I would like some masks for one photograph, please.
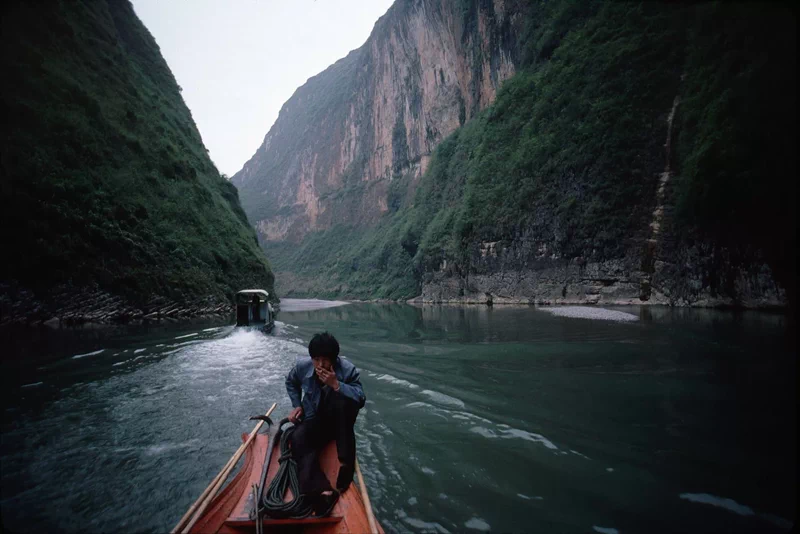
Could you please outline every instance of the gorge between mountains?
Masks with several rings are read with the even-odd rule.
[[[286,380],[321,331],[336,335],[338,355],[357,367],[366,399],[355,420],[356,454],[364,479],[348,500],[367,493],[379,526],[389,534],[484,532],[789,532],[797,518],[796,182],[796,27],[794,7],[778,3],[542,0],[360,0],[370,13],[342,9],[339,2],[100,0],[49,2],[6,0],[0,8],[0,96],[5,120],[0,123],[0,241],[0,340],[4,397],[0,513],[4,532],[166,532],[207,505],[236,510],[221,529],[243,528],[267,507],[246,510],[248,480],[272,495],[260,465],[266,451],[250,417],[275,405],[275,422],[293,411]],[[310,518],[311,528],[349,529],[345,506],[329,518]],[[269,304],[250,293],[234,315],[235,294],[245,289],[267,290]],[[280,451],[283,473],[297,463]],[[262,104],[280,114],[259,118]]]
[[[764,95],[767,83],[793,105],[790,51],[773,36],[760,33],[754,49],[747,49],[747,33],[767,31],[777,13],[766,10],[748,22],[741,7],[557,2],[451,2],[422,0],[396,2],[375,27],[367,43],[304,84],[287,102],[256,153],[231,180],[239,190],[243,206],[275,270],[281,295],[405,299],[427,302],[498,303],[593,303],[765,307],[785,307],[794,288],[794,210],[772,194],[794,184],[763,191],[795,167],[788,152],[766,165],[732,156],[740,150],[748,154],[783,151],[783,141],[768,147],[751,128],[756,114],[780,123],[778,104]],[[766,201],[775,207],[769,222],[753,215]],[[728,21],[720,35],[708,36],[710,23]],[[774,124],[793,140],[794,127]],[[784,237],[793,245],[782,253]],[[758,109],[742,109],[745,100]]]
[[[107,322],[223,313],[237,289],[261,286],[277,296],[463,303],[559,304],[568,303],[794,308],[796,259],[795,44],[794,18],[780,5],[694,4],[503,0],[397,0],[375,24],[367,42],[303,84],[285,104],[254,155],[229,179],[217,170],[156,42],[128,2],[91,1],[36,10],[17,0],[4,9],[3,101],[8,118],[2,131],[2,207],[8,222],[1,231],[10,251],[0,270],[0,323]]]

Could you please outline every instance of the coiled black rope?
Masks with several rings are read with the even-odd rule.
[[[311,504],[304,499],[300,493],[296,462],[293,458],[289,444],[295,427],[293,426],[284,431],[280,428],[289,420],[284,419],[280,423],[277,431],[280,435],[280,449],[279,468],[265,492],[263,493],[261,502],[265,514],[274,519],[297,518],[305,518],[310,516],[313,511]],[[284,496],[288,488],[294,497],[289,501],[284,503]]]

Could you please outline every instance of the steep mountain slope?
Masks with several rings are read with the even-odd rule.
[[[300,87],[284,106],[260,148],[231,180],[240,191],[244,208],[256,225],[260,236],[267,240],[301,240],[307,233],[340,224],[372,225],[391,208],[400,188],[411,189],[427,167],[431,151],[445,137],[493,100],[500,83],[514,73],[518,52],[517,42],[522,1],[457,2],[440,0],[405,0],[396,2],[377,23],[367,43]]]
[[[128,1],[85,0],[78,2],[5,2],[2,8],[2,100],[5,120],[2,129],[2,195],[4,260],[0,277],[2,292],[2,321],[52,317],[105,319],[163,313],[196,313],[224,307],[234,290],[243,286],[273,287],[273,275],[240,206],[236,189],[219,174],[209,158],[178,87],[152,36],[140,22]]]
[[[393,175],[385,193],[385,214],[370,221],[341,218],[319,226],[294,244],[289,233],[258,232],[283,278],[285,291],[299,294],[399,298],[418,296],[424,301],[657,303],[693,305],[781,306],[793,300],[796,258],[795,175],[795,25],[793,13],[780,5],[756,6],[739,4],[672,5],[660,3],[574,2],[564,0],[507,7],[503,15],[521,29],[502,42],[514,42],[515,75],[503,84],[495,102],[438,145],[421,179]],[[250,198],[245,202],[276,209],[268,223],[272,229],[290,222],[294,204],[258,203]],[[285,183],[265,169],[260,187],[279,197]],[[284,122],[300,130],[306,123],[287,110]],[[327,211],[352,210],[353,204],[330,202]],[[397,2],[418,9],[425,3]],[[459,4],[474,5],[479,13],[487,3]]]

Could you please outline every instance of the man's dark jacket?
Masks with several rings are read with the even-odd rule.
[[[316,377],[312,359],[309,357],[299,358],[287,376],[285,381],[287,392],[293,407],[303,406],[303,419],[309,419],[315,416],[318,410],[324,387]],[[342,395],[356,402],[360,408],[364,406],[366,398],[360,380],[360,374],[357,368],[348,360],[342,357],[338,357],[333,367],[340,386],[339,392],[330,392],[335,395]]]

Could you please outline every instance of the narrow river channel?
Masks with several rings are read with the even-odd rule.
[[[358,452],[377,515],[387,532],[783,532],[796,518],[796,352],[793,319],[777,314],[704,310],[617,308],[638,318],[622,322],[560,317],[532,307],[414,307],[409,305],[361,303],[311,310],[287,300],[273,335],[232,327],[225,321],[58,330],[44,329],[3,330],[4,400],[2,431],[2,523],[6,531],[167,532],[240,444],[240,435],[253,428],[248,416],[263,413],[274,400],[282,417],[289,409],[283,378],[314,332],[328,329],[340,339],[343,354],[360,367],[368,400],[357,421]]]

